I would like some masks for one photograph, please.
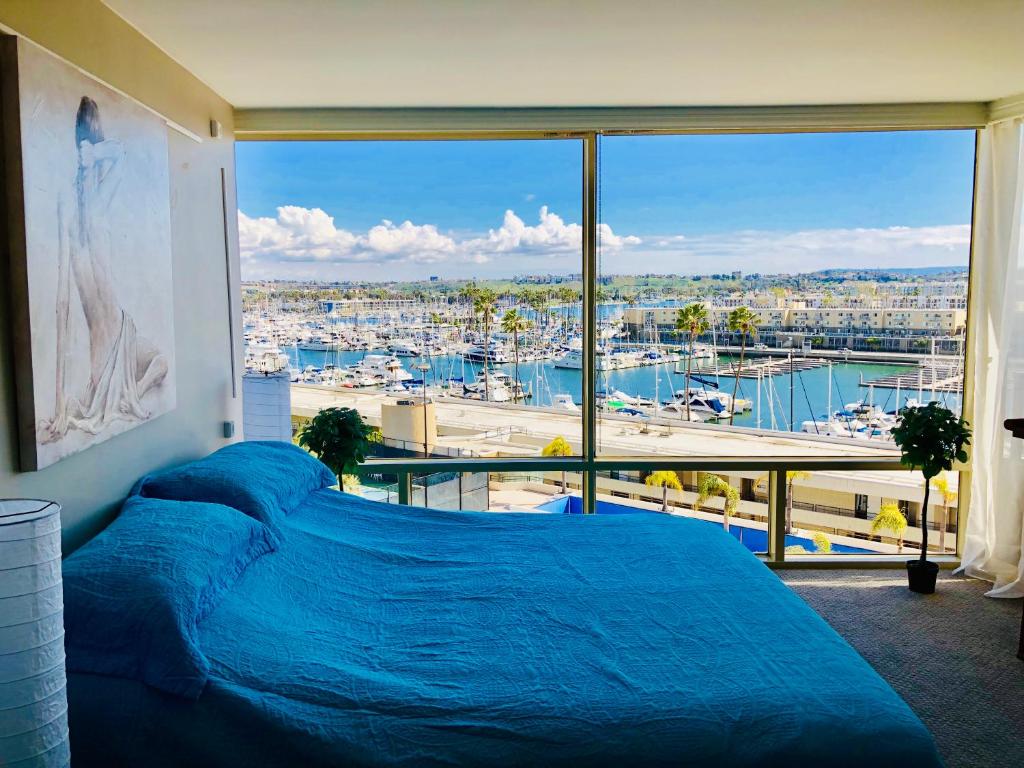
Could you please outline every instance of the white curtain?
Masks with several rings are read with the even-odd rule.
[[[970,504],[962,566],[966,574],[994,582],[990,596],[1015,597],[1024,595],[1024,440],[1014,438],[1003,428],[1005,418],[1024,418],[1024,244],[1022,240],[1022,214],[1024,210],[1024,119],[1014,119],[991,125],[981,132],[979,142],[974,258],[973,262],[971,339],[974,349],[974,408],[968,416],[974,431]]]

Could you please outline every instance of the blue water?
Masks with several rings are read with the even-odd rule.
[[[762,379],[759,410],[757,379],[741,379],[739,393],[754,403],[754,410],[736,416],[735,425],[787,431],[792,421],[794,431],[799,430],[802,421],[825,415],[830,404],[832,411],[841,409],[844,404],[868,397],[868,390],[859,383],[895,373],[913,371],[907,366],[868,363],[837,362],[832,365],[832,392],[829,400],[828,366],[794,374],[791,382],[788,373]],[[684,388],[685,376],[674,373],[675,364],[599,372],[598,388],[609,391],[620,390],[631,395],[668,401],[674,391]],[[545,406],[552,403],[555,394],[570,393],[576,402],[581,402],[581,371],[555,368],[551,360],[522,362],[519,375],[523,383],[534,395],[529,404]],[[455,355],[425,359],[432,369],[426,374],[430,384],[456,377],[472,380],[483,366],[465,361]],[[292,364],[301,368],[310,365],[321,367],[329,363],[342,367],[357,362],[366,354],[359,351],[325,352],[300,351],[289,347]],[[897,409],[895,390],[875,389],[875,403],[889,412]],[[937,393],[937,397],[956,412],[959,407],[959,394]],[[704,377],[731,394],[734,380],[725,376],[718,378]],[[414,367],[423,360],[403,358],[404,367],[418,377]],[[918,396],[917,390],[901,390],[900,407],[909,398]],[[515,366],[507,364],[497,367],[513,376]],[[790,387],[792,382],[793,416],[790,420]],[[924,401],[931,397],[927,388],[923,393]],[[730,359],[722,354],[720,361],[724,364]]]
[[[731,518],[728,531],[751,551],[757,553],[767,552],[767,531],[746,526]],[[536,508],[553,513],[570,514],[583,514],[582,498],[578,496],[564,496],[542,504]],[[621,515],[626,514],[662,514],[657,511],[597,500],[596,505],[597,514]],[[811,553],[817,551],[813,540],[793,535],[785,535],[785,543],[786,547],[799,545]],[[837,544],[832,544],[832,553],[860,554],[873,554],[872,550]],[[710,525],[720,525],[710,521],[700,521]]]

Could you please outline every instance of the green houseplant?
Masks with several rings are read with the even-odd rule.
[[[948,409],[933,401],[922,407],[908,408],[902,412],[892,433],[895,442],[902,452],[901,463],[922,472],[925,480],[921,519],[922,538],[920,559],[907,562],[909,588],[916,593],[929,594],[934,592],[938,569],[938,565],[927,560],[928,542],[927,517],[931,480],[943,471],[952,469],[955,461],[966,462],[967,456],[964,447],[970,443],[971,431],[965,422]]]
[[[303,427],[298,437],[298,444],[313,453],[338,476],[340,489],[344,490],[344,474],[355,474],[359,464],[364,461],[369,450],[371,428],[364,423],[358,411],[348,408],[331,407],[322,410],[307,424]]]

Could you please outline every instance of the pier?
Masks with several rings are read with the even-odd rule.
[[[865,382],[861,381],[861,386],[869,386],[877,388],[898,389],[908,392],[914,391],[935,393],[933,392],[962,393],[963,389],[963,372],[961,367],[946,362],[923,365],[905,373],[893,374]]]
[[[827,362],[819,358],[799,357],[794,356],[792,362],[788,356],[784,358],[772,357],[757,359],[745,359],[739,374],[741,378],[758,378],[769,376],[787,375],[791,372],[795,373],[822,367]],[[723,364],[715,364],[701,368],[694,367],[690,374],[699,375],[735,377],[738,360]],[[674,373],[684,375],[686,371],[685,366],[677,366]]]

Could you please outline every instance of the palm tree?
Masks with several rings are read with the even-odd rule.
[[[479,290],[475,283],[471,282],[460,287],[457,293],[458,303],[466,305],[472,308]]]
[[[903,536],[908,524],[907,520],[900,510],[898,504],[890,501],[882,504],[879,512],[872,521],[871,528],[871,533],[879,536],[881,531],[890,531],[897,540],[898,553],[902,553],[903,545]]]
[[[689,391],[690,387],[692,362],[696,337],[708,331],[710,327],[707,308],[703,303],[692,303],[678,310],[674,329],[677,334],[687,333],[689,337],[689,354],[687,360],[685,383],[686,401],[686,411],[687,423],[691,419]]]
[[[948,473],[944,473],[932,479],[931,484],[940,495],[942,499],[942,516],[939,529],[939,548],[940,552],[945,552],[944,542],[949,516],[949,509],[953,505],[957,498],[957,493],[952,488],[949,479]]]
[[[574,455],[571,445],[562,436],[558,436],[542,449],[542,456],[549,457],[566,457]],[[563,495],[567,492],[566,472],[563,468],[561,472],[561,482]]]
[[[514,362],[514,372],[517,392],[521,387],[519,367],[519,337],[520,333],[528,329],[529,323],[524,317],[520,315],[516,309],[511,309],[506,311],[502,317],[501,324],[503,332],[507,334],[511,334],[513,338]]]
[[[528,295],[527,303],[536,314],[538,323],[542,329],[547,329],[548,321],[547,309],[548,305],[548,297],[544,291],[530,291]]]
[[[693,507],[696,512],[712,496],[723,496],[725,500],[723,511],[723,528],[728,532],[730,516],[738,510],[739,500],[739,492],[718,475],[709,474],[704,477],[698,487],[698,495]]]
[[[569,317],[571,305],[577,301],[578,293],[576,290],[566,287],[560,287],[557,292],[558,300],[563,306],[563,331],[566,337],[568,337]]]
[[[739,360],[735,375],[734,387],[730,412],[730,425],[733,423],[737,406],[737,400],[741,370],[744,361],[745,347],[748,336],[756,338],[759,321],[758,315],[746,306],[736,308],[729,313],[728,320],[728,327],[730,331],[740,334],[741,348]]]
[[[682,486],[676,472],[663,470],[651,472],[645,479],[645,485],[652,487],[663,487],[662,512],[668,512],[668,491],[670,488],[678,491],[682,490]]]
[[[792,533],[792,513],[793,509],[794,483],[798,480],[808,480],[811,476],[810,472],[799,470],[786,471],[786,494],[785,517],[785,531],[787,534]],[[758,478],[755,482],[755,487],[766,485],[770,476],[766,473]]]
[[[483,366],[485,393],[485,401],[489,401],[489,360],[490,328],[496,309],[497,294],[490,288],[476,289],[473,301],[473,313],[481,317],[483,326],[484,342],[483,346],[484,354],[484,362]]]

